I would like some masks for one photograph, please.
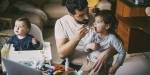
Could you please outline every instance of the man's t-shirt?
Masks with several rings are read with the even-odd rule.
[[[65,38],[70,39],[75,35],[75,31],[76,33],[78,29],[79,30],[82,26],[82,25],[76,22],[73,17],[69,15],[65,15],[65,16],[57,20],[55,26],[55,38],[58,39],[62,38],[60,39]],[[73,53],[73,57],[76,56],[74,57],[80,56],[81,53],[81,55],[85,53],[83,49],[84,47],[84,42],[87,37],[85,35],[85,37],[81,39],[76,48],[76,50],[74,54]]]

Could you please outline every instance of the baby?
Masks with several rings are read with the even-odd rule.
[[[16,19],[15,23],[14,30],[15,35],[11,36],[9,40],[8,41],[9,44],[13,44],[13,48],[14,47],[16,51],[27,50],[33,50],[37,49],[40,45],[39,41],[31,35],[29,33],[31,27],[31,23],[30,22],[27,18],[24,17]]]

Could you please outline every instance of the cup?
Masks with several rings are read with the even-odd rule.
[[[139,4],[139,0],[135,0],[135,4],[138,5]]]

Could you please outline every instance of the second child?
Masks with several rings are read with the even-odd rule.
[[[34,50],[38,49],[38,48],[40,45],[39,41],[31,35],[29,33],[31,27],[31,23],[30,22],[27,18],[23,17],[24,18],[20,18],[16,19],[14,29],[15,36],[14,34],[11,38],[10,36],[10,39],[8,41],[9,44],[13,44],[13,46],[16,51],[27,50]]]

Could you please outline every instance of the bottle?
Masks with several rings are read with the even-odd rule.
[[[78,73],[78,75],[83,75],[83,71],[81,70],[79,70]]]
[[[139,3],[139,1],[137,0],[135,0],[135,4],[138,5]]]
[[[68,71],[69,65],[69,61],[67,57],[65,60],[65,71]]]
[[[48,69],[48,74],[46,75],[52,75],[52,69]]]

